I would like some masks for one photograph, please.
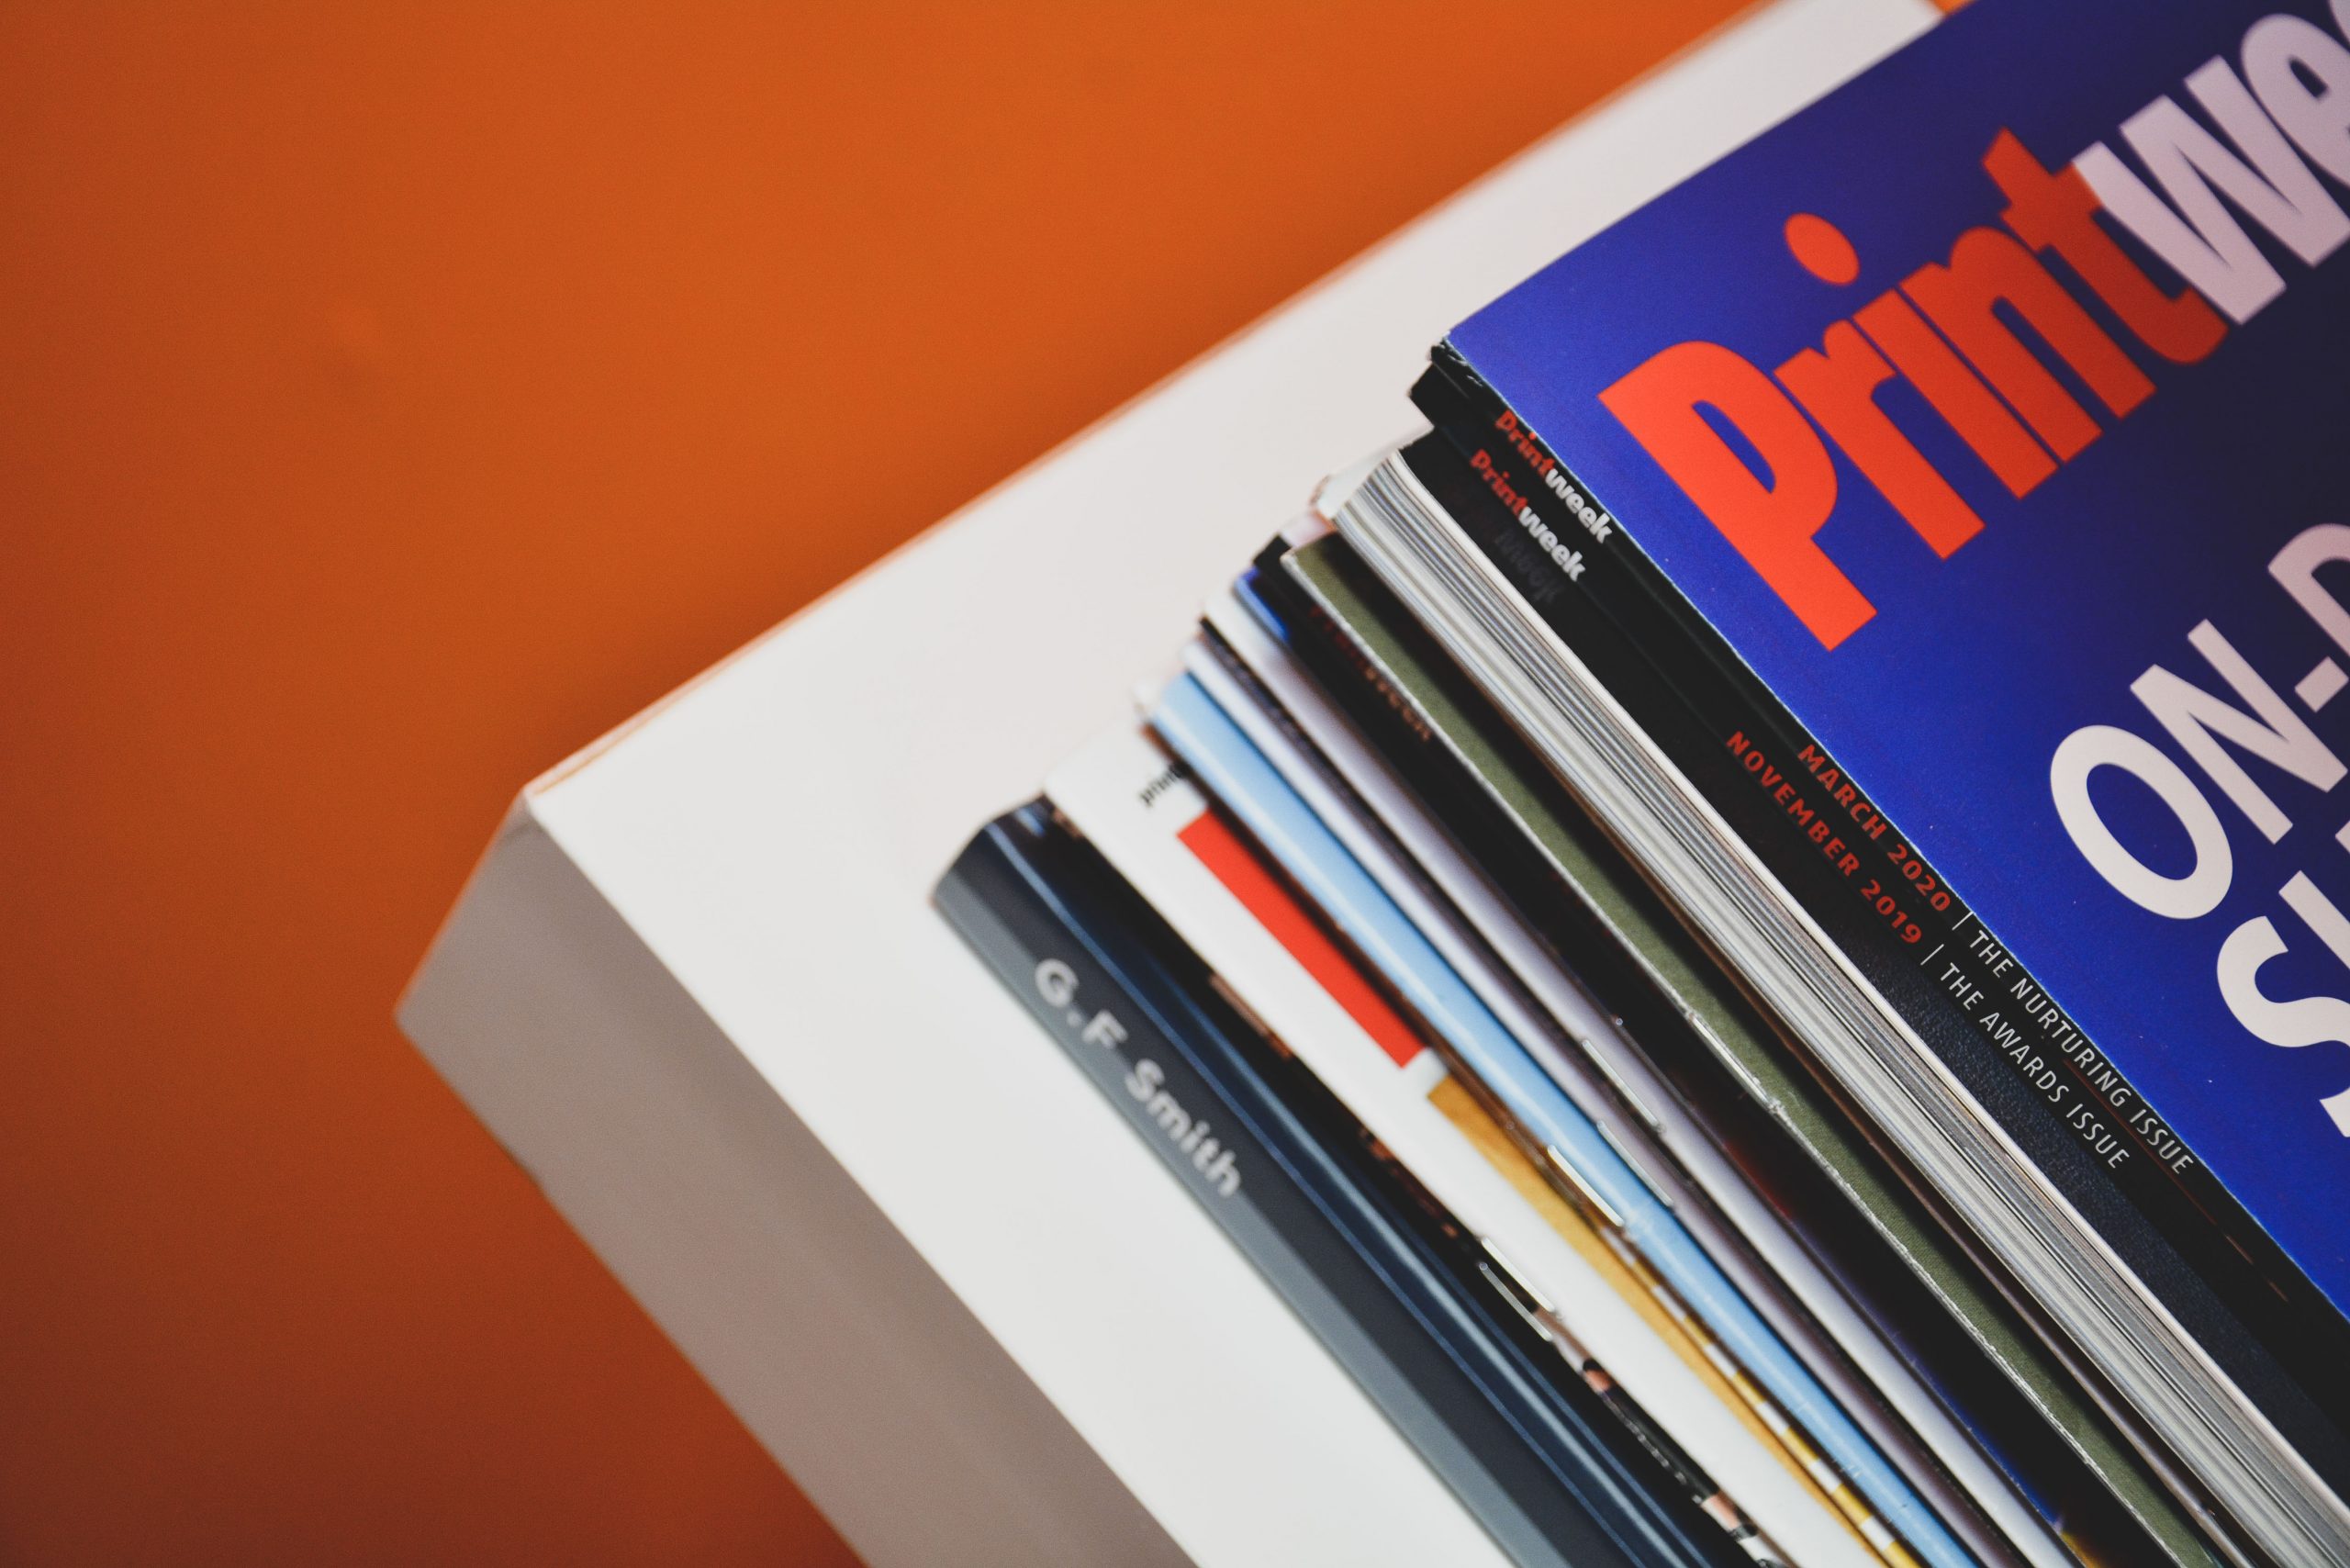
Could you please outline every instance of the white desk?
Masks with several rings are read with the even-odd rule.
[[[1271,1291],[930,909],[929,887],[980,823],[1033,794],[1046,768],[1123,711],[1134,682],[1165,666],[1200,606],[1304,500],[1318,477],[1414,425],[1404,393],[1429,345],[1456,320],[1560,252],[1928,26],[1924,0],[1778,0],[1561,130],[525,790],[402,1002],[406,1030],[764,1444],[871,1564],[1496,1563],[1495,1549]]]

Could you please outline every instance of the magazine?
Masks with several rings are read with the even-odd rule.
[[[1361,486],[1338,518],[1755,991],[2256,1543],[2286,1560],[2350,1553],[2341,1394],[2345,1239],[2320,1171],[2344,1162],[2322,988],[2335,916],[2296,819],[2344,772],[2321,732],[2343,615],[2323,586],[2335,400],[2325,349],[2342,320],[2340,167],[2302,106],[2344,47],[2331,17],[2244,6],[2146,10],[2081,1],[1975,7],[1534,277],[1451,332],[1423,398],[1446,431]]]

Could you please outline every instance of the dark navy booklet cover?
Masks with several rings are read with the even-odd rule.
[[[1583,483],[1592,501],[1577,550],[1641,549],[1885,813],[1854,835],[1853,879],[1906,877],[1905,840],[1972,905],[1980,931],[1920,931],[1919,942],[1973,941],[1975,973],[2012,952],[2152,1107],[2068,1077],[2060,1111],[2160,1118],[2187,1147],[2139,1137],[2159,1158],[2206,1165],[2339,1308],[2350,1309],[2350,5],[1978,0],[1902,52],[1556,263],[1455,330],[1448,342]],[[2048,1047],[2033,999],[1986,985],[1957,1000],[1995,1043]],[[1898,898],[1922,911],[1931,895],[1908,878]]]

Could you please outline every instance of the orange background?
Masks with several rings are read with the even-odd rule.
[[[1183,2],[1003,7],[474,5],[0,8],[0,1562],[840,1562],[839,1541],[394,1030],[390,1004],[518,784],[1722,17],[1731,0],[1581,6]]]

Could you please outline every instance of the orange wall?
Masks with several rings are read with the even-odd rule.
[[[517,785],[1717,20],[1730,0],[1571,6],[1181,2],[1144,6],[828,6],[540,5],[0,7],[0,1560],[13,1563],[828,1562],[839,1542],[393,1029],[392,1000]]]

